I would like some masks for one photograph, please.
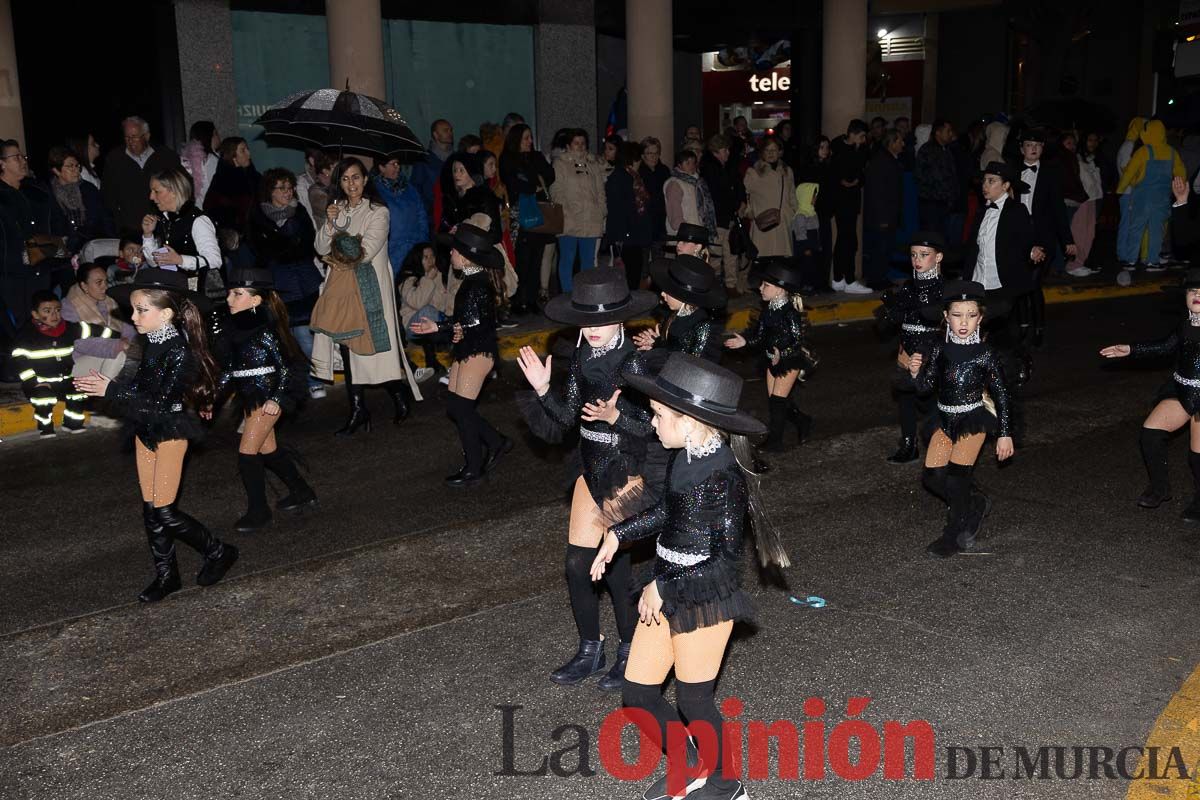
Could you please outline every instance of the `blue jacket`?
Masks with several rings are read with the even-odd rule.
[[[376,174],[372,179],[376,189],[388,207],[390,218],[390,225],[388,241],[388,254],[394,276],[399,274],[405,258],[414,244],[429,240],[429,229],[428,214],[416,187],[411,183],[400,182],[401,186],[389,187],[383,177]]]
[[[431,150],[427,150],[423,159],[414,164],[412,168],[410,181],[423,202],[427,218],[432,214],[434,190],[435,185],[439,182],[440,176],[445,160]]]

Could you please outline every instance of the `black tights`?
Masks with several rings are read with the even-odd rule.
[[[626,679],[622,692],[623,704],[627,707],[643,709],[653,717],[655,725],[641,728],[642,732],[670,758],[672,754],[666,746],[676,744],[670,737],[671,723],[682,725],[680,716],[687,720],[689,726],[706,723],[689,731],[700,746],[700,756],[704,760],[705,772],[709,773],[708,783],[715,788],[732,787],[737,781],[721,776],[723,746],[722,721],[715,702],[715,679],[697,683],[675,680],[678,711],[667,703],[662,694],[661,687],[635,683]],[[694,752],[688,752],[688,761],[693,762]],[[675,788],[669,782],[668,790]]]
[[[913,391],[897,390],[896,394],[901,432],[905,438],[912,438],[917,435],[918,421],[921,417],[927,416],[931,410],[932,394],[919,394]]]
[[[566,554],[566,577],[573,614],[581,640],[598,641],[600,637],[599,600],[597,589],[590,576],[590,569],[599,549],[568,544]],[[604,580],[612,598],[614,612],[620,640],[627,643],[632,641],[637,622],[636,610],[631,598],[632,571],[629,551],[618,551],[606,570]]]
[[[450,393],[446,400],[446,415],[456,424],[465,457],[467,471],[477,474],[482,470],[484,455],[483,449],[485,445],[494,453],[502,446],[503,438],[495,428],[478,413],[477,400]]]

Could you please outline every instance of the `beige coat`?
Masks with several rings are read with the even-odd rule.
[[[399,323],[392,272],[388,256],[389,211],[386,205],[371,206],[364,200],[350,215],[348,234],[361,236],[364,258],[370,260],[378,281],[384,313],[392,346],[388,351],[368,356],[350,355],[352,379],[356,385],[374,385],[396,380],[408,380],[417,401],[422,399],[397,331]],[[335,347],[333,340],[320,333],[314,335],[312,356],[313,372],[319,379],[332,380]],[[335,230],[330,223],[326,222],[316,230],[315,249],[319,255],[328,255]]]
[[[752,221],[750,227],[752,241],[758,249],[760,256],[784,256],[789,257],[793,255],[793,244],[791,234],[791,222],[797,213],[795,193],[793,189],[794,182],[791,169],[782,164],[776,169],[767,168],[762,174],[756,167],[746,171],[744,181],[747,197],[748,214],[751,219],[771,208],[781,209],[781,223],[767,232],[762,231]]]
[[[584,238],[597,238],[603,236],[606,220],[605,165],[593,155],[586,154],[578,160],[568,151],[554,160],[555,180],[549,188],[552,201],[562,205],[564,212],[564,229],[562,235]]]

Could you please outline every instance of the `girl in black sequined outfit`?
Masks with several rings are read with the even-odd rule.
[[[1154,408],[1144,422],[1140,436],[1141,451],[1149,477],[1149,485],[1136,502],[1143,508],[1156,508],[1172,498],[1167,463],[1169,434],[1189,425],[1189,450],[1188,461],[1195,487],[1195,496],[1181,516],[1187,522],[1200,522],[1200,268],[1188,269],[1184,282],[1188,318],[1164,338],[1149,342],[1115,345],[1101,349],[1100,354],[1107,358],[1163,358],[1174,356],[1175,366],[1172,378],[1159,390]]]
[[[801,445],[811,430],[812,419],[789,397],[798,380],[816,365],[807,347],[809,325],[802,298],[798,293],[801,286],[801,276],[785,259],[771,258],[758,264],[757,275],[761,279],[759,292],[766,305],[761,311],[754,326],[742,334],[735,334],[724,342],[729,349],[747,348],[763,354],[769,402],[769,432],[763,449],[776,452],[784,450],[784,430],[789,421],[794,423]]]
[[[742,783],[726,776],[722,768],[722,721],[715,704],[715,682],[734,623],[751,617],[751,601],[739,582],[745,522],[751,519],[762,566],[788,567],[788,558],[766,518],[757,491],[757,475],[743,468],[752,455],[745,437],[766,432],[762,423],[738,409],[743,380],[731,372],[691,355],[672,353],[656,377],[626,374],[630,387],[650,397],[654,427],[663,446],[671,452],[664,496],[656,506],[609,528],[592,566],[592,577],[598,580],[623,544],[656,536],[654,579],[644,587],[638,606],[641,625],[637,625],[622,694],[624,705],[649,712],[636,720],[645,735],[661,748],[669,741],[680,741],[680,715],[663,699],[661,686],[674,668],[678,709],[700,749],[687,744],[685,764],[668,760],[667,774],[646,791],[645,797],[683,796],[687,789],[691,798],[745,798]]]
[[[621,272],[611,268],[592,268],[579,274],[569,295],[560,295],[547,302],[545,313],[551,320],[580,326],[580,336],[561,395],[550,390],[552,355],[544,363],[530,347],[522,348],[518,364],[535,392],[518,393],[517,402],[533,433],[550,442],[561,441],[565,432],[579,427],[577,460],[571,471],[573,486],[566,558],[566,580],[580,639],[577,654],[550,676],[554,683],[575,684],[603,670],[606,664],[597,592],[588,573],[607,524],[623,516],[614,509],[623,502],[629,503],[640,492],[648,439],[653,435],[649,412],[621,395],[622,371],[643,374],[647,369],[641,354],[626,336],[623,323],[648,311],[657,303],[650,291],[630,290]],[[635,623],[634,609],[629,590],[631,575],[628,553],[621,555],[607,579],[621,642],[613,668],[600,682],[602,690],[620,689]]]
[[[928,490],[948,504],[948,518],[941,537],[927,547],[929,554],[944,558],[973,548],[981,524],[991,507],[991,501],[973,486],[972,471],[989,432],[997,434],[996,455],[1001,462],[1013,455],[1009,396],[999,358],[991,347],[981,341],[980,327],[983,317],[984,288],[977,282],[951,281],[944,288],[946,340],[911,356],[909,368],[918,392],[936,392],[939,427],[931,439],[926,454],[923,481]]]
[[[728,296],[711,267],[700,258],[689,255],[679,255],[672,259],[659,259],[650,264],[650,274],[661,294],[661,298],[671,313],[660,325],[636,334],[634,341],[639,350],[645,351],[652,368],[660,367],[670,352],[686,352],[719,363],[723,348],[720,338],[724,325],[713,316],[725,308]]]
[[[453,362],[450,369],[446,413],[458,429],[465,462],[459,471],[444,480],[451,487],[477,486],[503,455],[512,449],[511,440],[498,432],[477,410],[478,397],[497,360],[496,302],[488,269],[503,269],[503,256],[490,235],[482,229],[469,223],[461,223],[456,227],[451,243],[451,267],[464,276],[455,296],[453,315],[440,323],[425,319],[416,320],[409,327],[414,334],[447,334],[451,336]]]
[[[901,436],[899,449],[887,458],[888,463],[904,464],[916,461],[920,452],[917,439],[918,419],[928,416],[931,406],[931,395],[917,392],[909,368],[911,355],[934,346],[941,334],[940,320],[929,317],[931,308],[935,314],[942,301],[943,283],[940,268],[945,248],[945,238],[937,232],[920,231],[915,234],[910,244],[913,276],[902,284],[883,293],[881,310],[884,321],[899,332],[899,347],[892,387],[898,405]]]
[[[218,582],[238,558],[238,549],[215,538],[204,526],[175,506],[189,439],[200,438],[202,425],[186,408],[209,408],[215,395],[217,370],[207,345],[200,307],[208,303],[201,295],[189,291],[185,274],[167,269],[144,268],[138,272],[133,283],[110,288],[109,295],[133,311],[132,320],[139,333],[146,335],[143,357],[133,378],[127,382],[114,381],[94,371],[75,380],[76,387],[89,395],[108,398],[114,408],[127,418],[134,429],[137,470],[143,501],[143,519],[155,567],[156,578],[138,597],[143,602],[157,602],[181,587],[174,545],[177,538],[197,550],[205,560],[196,582],[203,587]]]
[[[227,352],[218,389],[218,398],[228,390],[234,391],[240,401],[244,418],[238,458],[239,472],[248,497],[248,511],[234,523],[237,532],[252,532],[266,527],[273,517],[267,501],[265,470],[271,470],[285,483],[289,493],[276,504],[279,511],[294,512],[317,503],[316,495],[297,469],[292,455],[278,445],[274,428],[282,413],[292,411],[306,395],[308,364],[292,334],[286,308],[273,289],[272,271],[266,269],[244,269],[230,275],[227,302],[231,315]]]

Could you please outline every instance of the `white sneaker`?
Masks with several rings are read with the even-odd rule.
[[[418,383],[422,383],[432,378],[435,372],[432,368],[426,367],[419,367],[414,372],[415,379]]]
[[[1163,272],[1167,270],[1167,266],[1161,263],[1157,263],[1153,264],[1147,264],[1145,268],[1146,272],[1150,273],[1154,273]]]
[[[449,382],[449,378],[448,374],[440,377],[438,382],[442,385],[448,386]]]
[[[842,292],[846,291],[847,285],[845,281],[840,279],[832,282],[831,287],[834,292]]]
[[[1132,269],[1122,269],[1117,276],[1117,283],[1121,286],[1130,286],[1132,282]]]
[[[67,429],[70,435],[76,435],[85,433],[86,430],[83,426],[78,428],[69,428]]]
[[[326,388],[322,385],[309,386],[309,394],[312,399],[324,399],[327,395]]]
[[[1084,266],[1078,267],[1066,270],[1068,275],[1079,278],[1091,276],[1094,271]]]
[[[846,293],[857,294],[871,294],[874,290],[858,281],[856,280],[846,285],[844,290]]]

